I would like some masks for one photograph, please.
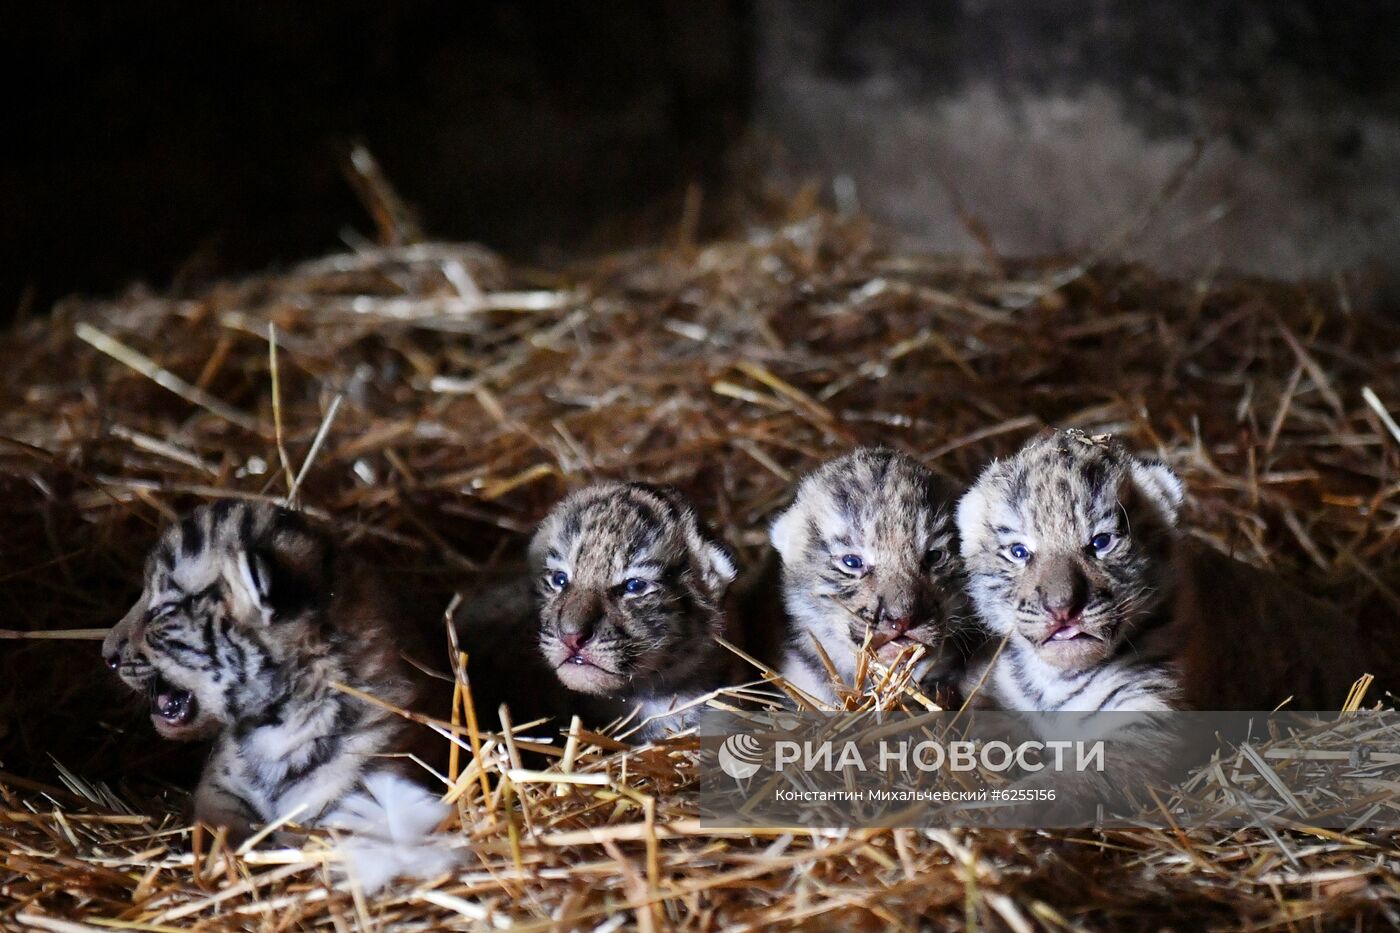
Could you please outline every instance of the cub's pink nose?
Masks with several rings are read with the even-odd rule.
[[[1081,616],[1081,610],[1075,607],[1065,607],[1061,608],[1049,608],[1048,612],[1054,626],[1057,627],[1074,624],[1078,622]]]
[[[563,635],[561,639],[562,643],[569,651],[577,653],[584,647],[591,638],[591,632],[587,631],[579,631],[577,632],[569,632]]]
[[[912,627],[910,618],[906,617],[904,618],[888,618],[884,620],[884,624],[888,626],[898,635],[903,635]]]

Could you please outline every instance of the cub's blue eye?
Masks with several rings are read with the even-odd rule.
[[[858,570],[864,568],[864,561],[860,556],[853,554],[848,554],[841,557],[841,562],[847,569]]]
[[[569,577],[567,573],[562,571],[555,571],[550,575],[549,580],[552,586],[558,589],[563,589],[569,584]]]
[[[925,556],[925,560],[928,566],[933,567],[941,565],[947,555],[943,549],[938,548],[928,549]]]
[[[646,591],[649,587],[647,581],[635,578],[629,578],[624,583],[624,589],[626,593],[635,595]]]
[[[1101,533],[1096,535],[1091,539],[1090,544],[1095,552],[1102,553],[1110,549],[1114,543],[1115,539],[1114,535],[1110,533]]]
[[[1030,550],[1024,545],[1019,543],[1015,543],[1008,548],[1008,553],[1011,558],[1018,562],[1025,562],[1030,558],[1031,554]]]

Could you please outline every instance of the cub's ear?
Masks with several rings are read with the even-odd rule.
[[[959,500],[956,511],[956,521],[960,543],[960,552],[965,555],[970,555],[979,547],[987,532],[987,523],[988,502],[980,483],[970,488]]]
[[[553,525],[550,518],[547,518],[538,525],[527,546],[527,562],[531,575],[543,571],[549,548],[549,542],[553,532]]]
[[[697,542],[692,544],[692,550],[702,583],[717,597],[722,597],[737,576],[737,567],[733,556],[728,547],[721,542],[710,539],[702,538]]]
[[[269,624],[294,619],[309,611],[323,608],[333,594],[332,551],[330,544],[300,525],[276,529],[263,540],[239,553],[239,569],[243,584],[264,622]]]
[[[791,563],[799,557],[800,535],[804,519],[796,503],[790,506],[775,519],[770,527],[770,542],[785,563]]]
[[[1180,479],[1172,469],[1161,461],[1133,458],[1130,467],[1133,483],[1158,510],[1171,526],[1175,526],[1185,497],[1184,487]]]
[[[238,554],[238,568],[245,595],[249,598],[261,617],[264,623],[271,623],[275,615],[271,602],[272,580],[274,573],[265,553],[253,550],[241,550]]]

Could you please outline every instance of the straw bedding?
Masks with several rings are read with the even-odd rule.
[[[753,565],[761,558],[765,521],[803,470],[857,442],[892,442],[960,481],[1047,423],[1110,431],[1164,455],[1189,481],[1192,531],[1222,550],[1276,570],[1354,610],[1395,620],[1394,556],[1400,533],[1400,359],[1396,319],[1365,313],[1340,281],[1312,287],[1228,279],[1173,283],[1133,266],[954,261],[888,252],[862,223],[817,215],[713,245],[610,257],[549,275],[510,266],[479,248],[429,244],[348,254],[182,297],[134,292],[110,303],[73,301],[5,336],[0,354],[0,506],[5,520],[0,581],[10,638],[0,645],[0,925],[47,929],[649,929],[868,928],[1347,928],[1400,921],[1399,851],[1391,835],[1291,830],[1087,834],[930,830],[713,835],[698,828],[688,794],[696,775],[685,741],[633,751],[565,724],[522,725],[520,740],[550,737],[569,753],[539,774],[520,770],[517,739],[483,734],[481,759],[462,753],[455,774],[463,868],[452,877],[364,897],[328,882],[326,839],[239,853],[184,826],[185,791],[199,764],[193,749],[164,745],[99,663],[93,632],[117,619],[136,593],[141,557],[162,524],[198,500],[224,494],[298,500],[376,556],[394,584],[439,614],[451,596],[518,568],[527,530],[565,490],[600,477],[645,478],[681,486]]]

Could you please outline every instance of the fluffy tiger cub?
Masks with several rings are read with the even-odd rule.
[[[732,680],[734,657],[714,640],[729,633],[724,598],[737,572],[730,552],[675,489],[640,483],[604,483],[581,489],[561,501],[542,521],[528,547],[528,562],[535,589],[534,612],[539,651],[562,685],[577,693],[639,707],[641,741],[687,726],[694,716],[672,712]]]
[[[780,562],[780,581],[773,581],[771,569],[754,589],[754,605],[775,588],[781,591],[785,637],[779,669],[786,679],[809,694],[834,703],[837,694],[814,645],[818,642],[846,684],[853,682],[859,650],[868,636],[875,655],[888,664],[906,650],[922,646],[925,653],[916,673],[946,703],[952,699],[944,688],[958,680],[966,653],[980,637],[980,629],[969,623],[953,516],[959,490],[905,454],[885,448],[861,448],[820,466],[801,480],[793,502],[771,525],[771,543]],[[754,628],[774,629],[767,619],[753,621]]]
[[[1290,698],[1292,709],[1337,709],[1354,681],[1369,668],[1364,643],[1355,621],[1266,573],[1188,540],[1176,527],[1185,492],[1179,478],[1161,461],[1136,456],[1109,438],[1064,429],[1036,437],[1014,456],[989,465],[958,506],[958,522],[972,599],[985,626],[1007,641],[987,680],[996,704],[1006,709],[1050,711],[1209,709],[1270,709]]]
[[[391,757],[442,745],[427,731],[384,709],[335,689],[335,682],[352,686],[402,708],[422,708],[426,699],[416,671],[401,656],[401,645],[377,581],[300,513],[267,505],[225,500],[199,507],[163,534],[146,562],[144,592],[103,644],[106,660],[131,688],[150,694],[152,723],[164,736],[179,739],[213,735],[213,749],[194,796],[194,815],[201,823],[228,828],[231,838],[243,838],[258,824],[298,811],[297,822],[379,831],[396,844],[428,831],[447,811],[435,798],[398,774],[413,765]],[[382,872],[413,869],[391,858],[388,867],[372,859],[359,865],[378,885]]]

